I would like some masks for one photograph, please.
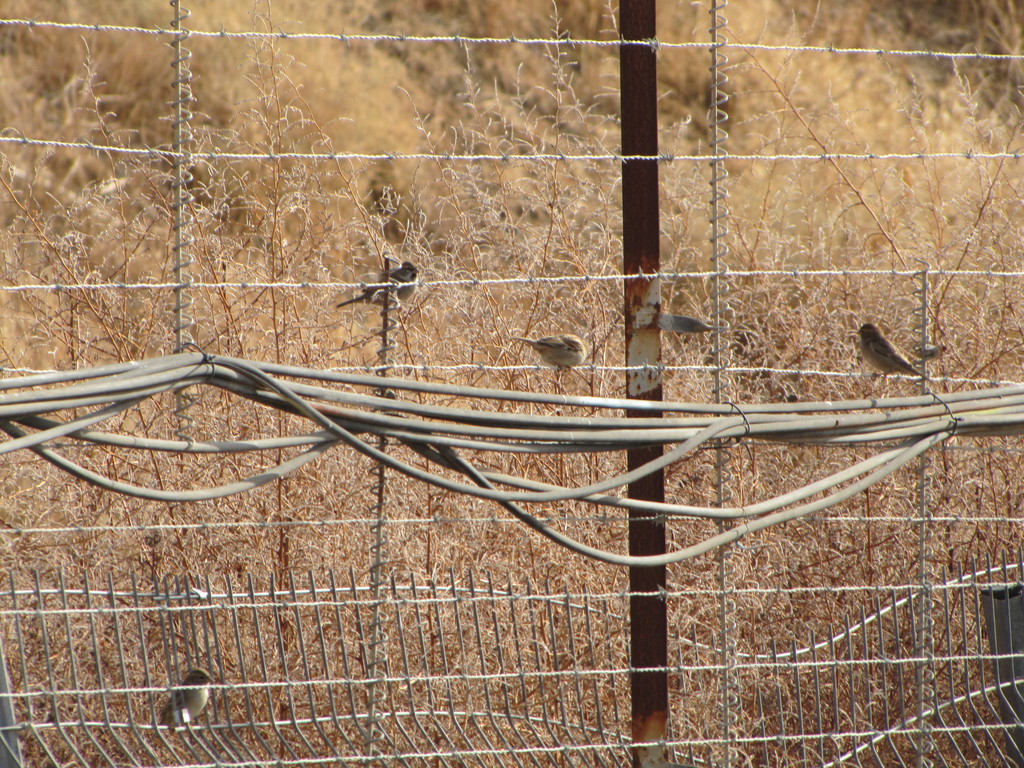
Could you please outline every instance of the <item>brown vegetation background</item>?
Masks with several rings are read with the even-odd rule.
[[[1020,160],[983,155],[1020,151],[1021,61],[729,48],[729,141],[729,178],[728,257],[728,337],[733,401],[762,402],[912,395],[915,384],[863,376],[851,332],[870,318],[907,348],[914,344],[917,268],[973,272],[932,277],[929,324],[946,352],[931,368],[939,392],[1020,378],[1022,279],[991,273],[1020,271],[1024,210]],[[194,169],[194,279],[194,341],[210,352],[317,368],[373,365],[377,314],[362,305],[335,311],[340,283],[358,281],[387,255],[417,262],[426,285],[400,312],[395,360],[410,377],[520,390],[623,395],[621,284],[613,280],[467,285],[451,281],[613,275],[621,271],[619,166],[605,161],[411,159],[330,161],[213,157]],[[614,47],[198,38],[191,40],[196,153],[603,154],[618,150],[618,64]],[[174,346],[173,292],[137,286],[174,282],[170,167],[150,156],[3,142],[0,150],[0,285],[67,287],[0,291],[0,361],[13,376],[29,370],[68,369],[169,354]],[[290,573],[349,571],[365,581],[370,566],[373,466],[339,449],[285,481],[216,503],[167,505],[106,494],[68,478],[29,454],[4,455],[0,473],[5,564],[20,581],[37,569],[44,584],[84,574],[204,574],[286,580]],[[918,580],[915,472],[908,471],[826,514],[755,536],[730,556],[737,646],[747,653],[764,651],[772,638],[803,643],[870,605],[873,595]],[[172,53],[166,36],[3,25],[0,29],[2,135],[127,147],[171,146]],[[489,506],[395,476],[389,484],[389,568],[399,582],[489,573],[500,583],[549,585],[553,593],[619,594],[626,588],[626,572],[564,553]],[[245,2],[193,3],[190,28],[204,30],[538,37],[615,40],[615,9],[595,2]],[[1014,3],[820,3],[792,0],[729,6],[727,38],[741,44],[1020,53],[1024,21]],[[1020,541],[1022,470],[1019,440],[955,441],[935,454],[932,475],[932,570],[955,572]],[[684,157],[662,164],[662,262],[666,272],[709,271],[708,168]],[[676,157],[708,153],[708,51],[663,48],[659,55],[661,151]],[[731,449],[734,502],[760,501],[854,462],[865,451],[740,445]],[[170,489],[210,485],[259,470],[266,458],[244,456],[225,462],[126,456],[95,448],[71,448],[77,460],[124,480]],[[714,646],[720,626],[716,559],[702,558],[670,568],[672,633]],[[5,17],[168,27],[171,13],[165,3],[7,1]],[[284,434],[304,426],[225,396],[199,391],[194,435],[208,439]],[[666,397],[701,402],[712,398],[709,339],[665,337]],[[485,457],[493,466],[564,484],[581,484],[622,471],[625,459],[615,454],[596,458]],[[519,366],[534,361],[511,336],[576,331],[593,346],[592,366],[567,374]],[[625,551],[624,521],[567,503],[537,512],[590,544]],[[674,500],[709,504],[715,496],[712,456],[698,455],[669,470],[667,491]],[[663,3],[658,36],[669,43],[707,40],[707,7]],[[669,310],[707,318],[711,305],[709,279],[683,276],[662,283]],[[168,437],[177,426],[168,397],[122,416],[121,431]],[[715,706],[711,674],[675,703],[678,720],[695,724]],[[706,538],[711,524],[672,522],[673,548]],[[764,156],[872,153],[880,159],[774,160]],[[687,725],[680,732],[696,740],[714,731]],[[126,283],[132,288],[83,289],[95,283]],[[227,283],[302,284],[240,289]],[[826,270],[814,276],[779,274],[788,270]]]

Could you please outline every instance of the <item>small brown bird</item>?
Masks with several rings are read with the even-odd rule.
[[[522,337],[512,337],[516,339],[530,345],[540,356],[545,363],[559,368],[572,367],[578,365],[585,359],[588,350],[585,343],[577,336],[570,334],[562,334],[553,336],[544,337],[534,340]]]
[[[162,709],[159,721],[161,725],[176,729],[178,725],[188,722],[191,726],[207,705],[210,695],[209,684],[213,681],[210,675],[206,670],[199,668],[193,668],[188,671],[180,686],[172,690],[169,700]]]
[[[397,288],[388,288],[369,286],[356,296],[334,305],[338,308],[361,301],[380,301],[388,289],[400,301],[405,301],[413,295],[416,287],[415,283],[418,275],[417,267],[411,262],[405,260],[401,265],[389,271],[381,277],[380,283],[388,282],[398,284]]]
[[[895,373],[902,373],[919,377],[920,373],[894,345],[885,338],[876,326],[870,323],[865,323],[859,328],[860,342],[860,350],[865,361],[871,366],[884,374]]]

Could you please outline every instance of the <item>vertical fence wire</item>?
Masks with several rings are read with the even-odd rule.
[[[181,0],[170,0],[173,11],[172,28],[175,32],[172,43],[174,54],[174,73],[172,189],[174,276],[175,287],[174,294],[175,352],[180,352],[193,341],[192,330],[193,326],[190,267],[193,263],[192,250],[193,236],[192,195],[190,189],[193,178],[191,171],[192,163],[192,91],[191,52],[187,46],[191,33],[184,25],[192,13],[181,5]],[[188,391],[179,389],[175,394],[176,435],[183,440],[191,442],[194,424],[190,411],[196,400]]]
[[[382,756],[382,744],[387,738],[380,716],[386,705],[386,687],[383,683],[387,676],[388,667],[386,653],[388,645],[387,621],[385,600],[388,583],[387,563],[388,549],[386,521],[387,499],[387,474],[384,464],[377,462],[376,471],[374,521],[371,527],[371,562],[369,575],[371,596],[367,656],[367,711],[365,732],[367,756],[377,758]],[[396,325],[393,318],[397,303],[394,291],[388,286],[378,292],[381,300],[377,375],[384,377],[390,373],[394,344],[393,335]],[[393,397],[394,393],[383,386],[376,391],[379,397]],[[378,438],[378,450],[387,450],[387,438],[383,435]],[[386,259],[382,265],[382,273],[386,279],[388,272]]]
[[[915,644],[916,723],[917,727],[915,764],[919,768],[930,768],[933,764],[931,757],[935,747],[932,735],[932,714],[930,710],[935,699],[933,603],[934,599],[931,568],[933,553],[931,540],[930,511],[930,452],[924,452],[918,461],[918,568],[920,589]],[[927,352],[929,340],[929,270],[926,264],[918,275],[919,283],[915,291],[919,301],[915,311],[918,322],[921,377],[920,384],[922,396],[931,391],[927,375]]]
[[[710,208],[712,273],[712,307],[715,327],[713,339],[713,394],[715,403],[729,402],[728,357],[724,330],[729,313],[725,268],[728,249],[726,239],[728,215],[725,165],[728,115],[726,107],[728,101],[726,68],[729,60],[722,50],[725,43],[724,34],[727,22],[724,12],[728,0],[714,0],[710,10],[711,19],[710,36],[712,93],[710,182],[711,188]],[[732,589],[731,547],[721,547],[718,552],[719,604],[722,697],[721,701],[722,765],[728,767],[732,762],[731,746],[734,715],[738,702],[738,683],[735,670],[736,644],[735,602]],[[731,498],[729,455],[720,443],[716,449],[715,472],[716,504],[726,506]]]

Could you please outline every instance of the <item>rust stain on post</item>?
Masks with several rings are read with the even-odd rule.
[[[651,324],[660,311],[660,288],[657,280],[639,278],[626,281],[625,295],[626,307],[626,365],[632,367],[640,367],[627,373],[627,393],[630,398],[662,400],[662,377],[658,367],[661,357],[660,328]],[[631,271],[628,257],[625,274],[637,274],[640,270]]]
[[[620,71],[622,154],[626,157],[642,155],[653,159],[623,159],[622,168],[624,275],[651,275],[660,272],[656,52],[650,45],[620,45]],[[666,572],[665,567],[630,569],[630,643],[632,734],[634,744],[655,742],[654,746],[632,748],[633,768],[654,768],[665,764],[664,748],[668,715],[667,662],[667,607],[665,602]],[[656,278],[641,277],[625,280],[624,297],[626,364],[639,369],[627,372],[627,394],[633,399],[662,400],[660,331],[655,321],[660,313],[660,287]],[[638,556],[664,553],[666,540],[664,521],[640,511],[631,511],[629,521],[629,553]],[[656,38],[655,0],[621,0],[620,27],[623,40],[646,40]],[[628,496],[636,500],[664,501],[664,475],[659,471],[629,485]],[[632,469],[663,455],[660,446],[628,450],[627,467]],[[640,416],[639,412],[627,411],[627,416]]]

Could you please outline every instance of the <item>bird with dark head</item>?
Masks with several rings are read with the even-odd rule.
[[[399,302],[407,300],[412,296],[415,290],[418,273],[417,267],[411,261],[403,261],[401,265],[388,271],[381,276],[380,283],[390,283],[394,286],[368,286],[358,295],[334,305],[338,308],[354,303],[364,301],[381,301],[389,291]]]
[[[192,668],[187,673],[179,686],[172,690],[169,699],[161,711],[159,721],[160,725],[174,729],[184,723],[193,724],[208,703],[210,695],[209,685],[212,681],[212,676],[203,668]]]
[[[909,362],[904,354],[888,340],[873,323],[865,323],[859,328],[860,344],[860,350],[865,361],[872,367],[884,374],[895,373],[901,373],[920,377],[920,372]]]

